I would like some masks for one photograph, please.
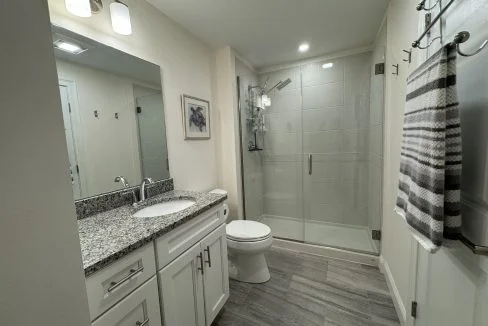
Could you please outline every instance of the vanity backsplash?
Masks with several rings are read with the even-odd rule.
[[[128,205],[133,203],[133,198],[132,191],[134,190],[139,198],[139,186],[129,188],[125,188],[115,191],[103,194],[82,199],[75,201],[76,213],[79,220],[105,211]],[[147,192],[148,198],[155,196],[159,194],[174,190],[173,178],[168,178],[170,179],[161,180],[147,186]]]

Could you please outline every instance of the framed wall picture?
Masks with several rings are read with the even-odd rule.
[[[187,95],[182,95],[182,102],[184,125],[185,140],[199,140],[210,139],[210,106],[208,101]]]

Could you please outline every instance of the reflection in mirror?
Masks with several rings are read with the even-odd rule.
[[[124,184],[114,181],[116,176],[123,176],[130,185],[137,185],[145,176],[158,180],[169,178],[161,75],[159,66],[130,55],[59,27],[53,27],[53,38],[67,144],[74,198],[78,199],[92,196],[122,188]]]

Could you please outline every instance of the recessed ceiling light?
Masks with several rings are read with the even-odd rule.
[[[55,48],[73,54],[79,54],[87,50],[78,45],[73,43],[62,40],[57,40],[54,44]]]
[[[299,45],[298,50],[299,52],[303,53],[308,51],[310,47],[311,46],[307,43],[303,43]]]
[[[323,69],[327,69],[332,68],[334,64],[331,62],[327,63],[324,63],[322,66]]]

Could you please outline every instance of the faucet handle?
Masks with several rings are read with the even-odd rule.
[[[123,187],[129,188],[130,186],[130,185],[125,179],[123,176],[117,176],[114,180],[114,182],[120,182],[125,186]]]

